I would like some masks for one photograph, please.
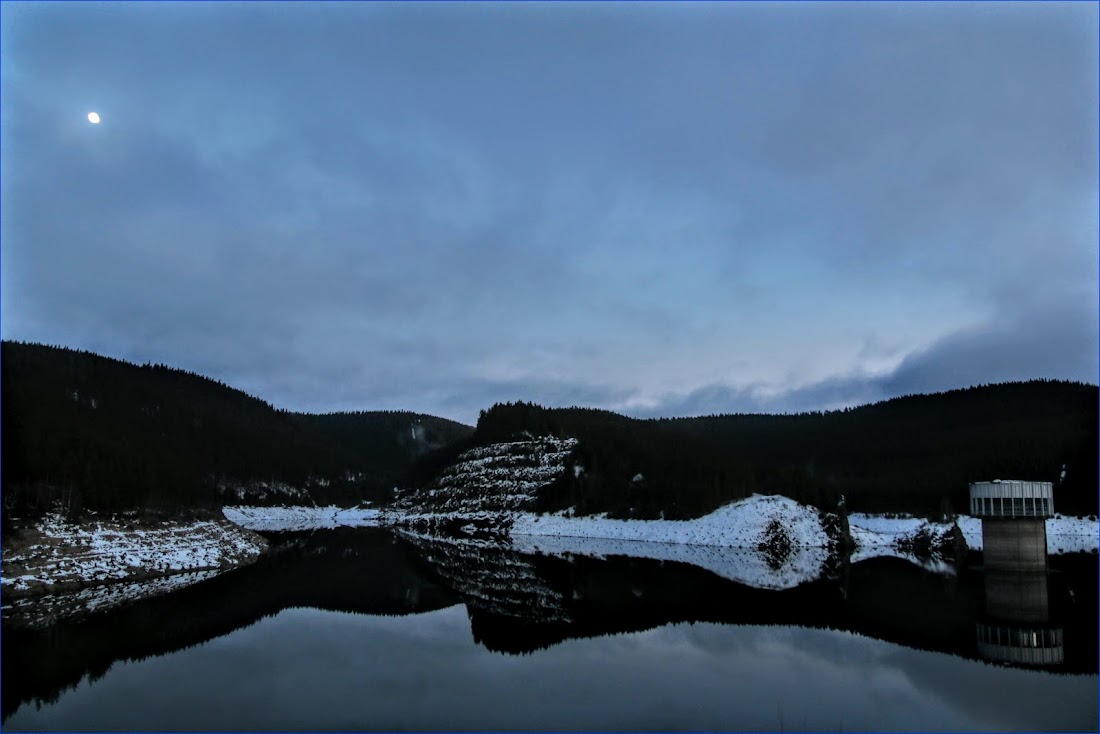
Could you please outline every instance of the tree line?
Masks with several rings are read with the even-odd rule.
[[[470,427],[437,417],[398,411],[361,412],[314,415],[278,410],[264,401],[196,374],[159,365],[136,365],[87,352],[7,341],[0,344],[0,424],[4,505],[7,512],[26,512],[62,500],[70,509],[176,508],[220,505],[223,500],[217,485],[259,481],[307,487],[316,503],[350,503],[388,496],[394,485],[404,483],[416,457],[472,432]]]
[[[528,432],[581,439],[577,461],[583,469],[568,472],[542,499],[547,510],[575,507],[578,513],[607,512],[619,517],[695,517],[756,492],[782,494],[811,505],[831,509],[844,494],[850,511],[918,513],[931,516],[967,512],[969,482],[998,478],[1049,481],[1054,484],[1055,510],[1069,514],[1096,514],[1098,501],[1098,387],[1066,381],[1036,380],[901,397],[852,409],[785,415],[740,414],[668,419],[634,419],[606,411],[581,408],[549,409],[525,402],[498,404],[480,414],[476,443],[487,443]]]
[[[1045,480],[1055,484],[1055,509],[1066,514],[1097,514],[1098,388],[1091,384],[1038,380],[903,397],[847,410],[786,415],[732,415],[642,420],[590,408],[551,409],[525,402],[498,404],[482,412],[476,429],[436,417],[400,411],[351,412],[314,415],[279,410],[264,401],[194,373],[155,364],[138,365],[70,349],[7,341],[0,344],[0,451],[5,515],[41,509],[60,499],[68,508],[106,509],[214,507],[228,501],[217,485],[255,481],[305,486],[318,504],[388,500],[394,486],[423,487],[468,448],[527,435],[574,437],[581,443],[565,474],[539,495],[539,508],[642,518],[691,518],[756,492],[781,494],[830,510],[843,494],[851,511],[939,514],[967,511],[968,482],[995,478]]]

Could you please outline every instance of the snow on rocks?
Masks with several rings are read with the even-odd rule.
[[[378,525],[381,513],[377,509],[367,508],[340,508],[335,506],[319,507],[294,506],[290,507],[276,507],[226,506],[222,511],[224,516],[231,522],[243,528],[255,531],[282,532],[303,531],[341,527],[368,527]]]
[[[199,570],[223,570],[255,560],[267,547],[263,538],[222,520],[138,522],[125,519],[92,519],[79,523],[67,522],[60,513],[53,512],[20,532],[15,539],[7,539],[2,561],[2,584],[6,597],[75,588],[120,580],[135,580]]]

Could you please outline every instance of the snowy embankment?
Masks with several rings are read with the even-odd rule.
[[[657,520],[616,520],[603,517],[573,517],[516,513],[510,534],[513,546],[522,552],[599,557],[618,555],[686,563],[703,568],[733,581],[758,588],[787,589],[819,577],[828,558],[830,540],[822,526],[817,511],[785,497],[754,495],[748,498],[725,506],[701,518],[683,521]]]
[[[68,522],[58,513],[51,513],[21,531],[6,538],[0,577],[6,598],[74,589],[122,580],[142,580],[187,572],[229,569],[255,560],[268,546],[263,538],[224,521],[170,521],[138,523],[128,519],[92,519],[79,523]]]
[[[562,514],[544,515],[516,513],[511,535],[585,537],[663,543],[714,546],[748,549],[755,549],[767,541],[766,534],[770,527],[781,526],[793,547],[827,547],[830,540],[822,527],[816,510],[781,496],[754,495],[748,498],[726,505],[707,515],[691,520],[614,520],[602,516],[566,517]]]
[[[368,527],[380,525],[380,514],[379,510],[365,508],[313,507],[298,506],[284,507],[227,506],[223,508],[223,514],[227,519],[243,528],[254,531],[283,532],[305,531],[341,527]]]
[[[1048,553],[1058,554],[1080,552],[1096,552],[1100,543],[1100,521],[1079,517],[1057,517],[1046,520]],[[980,540],[980,526],[977,531]]]
[[[853,562],[880,555],[892,555],[888,550],[897,548],[898,542],[914,538],[923,531],[935,537],[943,537],[952,531],[953,523],[935,523],[925,519],[908,517],[898,518],[852,513],[849,517],[850,532],[859,547],[852,555]],[[1046,520],[1048,554],[1082,552],[1095,552],[1100,546],[1100,524],[1095,520],[1077,517],[1057,517]],[[969,516],[959,516],[956,521],[970,550],[982,551],[983,547],[981,519]]]

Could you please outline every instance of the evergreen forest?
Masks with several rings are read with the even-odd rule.
[[[293,499],[274,490],[265,501],[298,504],[350,504],[389,497],[394,486],[405,484],[415,458],[472,433],[471,427],[432,416],[390,411],[314,415],[288,412],[206,377],[161,365],[135,365],[86,352],[5,341],[0,352],[0,422],[4,509],[31,512],[61,499],[67,509],[175,509],[233,504],[218,487],[263,484],[308,490]]]
[[[755,492],[781,494],[824,509],[834,508],[843,496],[850,511],[914,513],[935,517],[966,512],[968,482],[996,478],[1053,481],[1056,512],[1079,515],[1098,513],[1098,387],[1058,380],[1009,383],[903,397],[847,410],[786,415],[733,415],[643,420],[589,408],[550,409],[524,402],[495,405],[481,413],[476,429],[446,419],[400,411],[355,412],[315,415],[285,411],[216,381],[165,365],[135,365],[90,353],[49,346],[4,341],[0,353],[0,452],[5,513],[40,510],[60,500],[69,511],[143,509],[174,511],[234,504],[233,488],[250,487],[249,503],[340,504],[388,501],[395,487],[423,486],[467,448],[529,435],[576,437],[581,443],[565,474],[536,498],[540,510],[574,509],[579,514],[605,512],[614,517],[682,519],[696,517]]]
[[[476,439],[483,444],[522,432],[580,439],[579,461],[584,470],[568,472],[542,499],[544,510],[574,507],[579,514],[608,511],[612,516],[679,519],[699,516],[752,493],[781,494],[823,509],[835,508],[843,495],[848,511],[913,513],[933,517],[967,512],[969,482],[996,479],[1022,479],[1053,482],[1055,511],[1078,516],[1098,513],[1098,387],[1087,384],[1043,380],[982,386],[927,395],[907,396],[850,409],[787,415],[720,415],[692,418],[637,420],[606,411],[580,408],[548,409],[526,403],[501,404],[481,413]]]

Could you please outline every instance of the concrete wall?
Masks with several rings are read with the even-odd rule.
[[[986,573],[1003,571],[1016,572],[1039,571],[1046,572],[1047,564],[1046,522],[1042,519],[1027,519],[1021,518],[1009,519],[983,518],[982,523],[984,564]]]

